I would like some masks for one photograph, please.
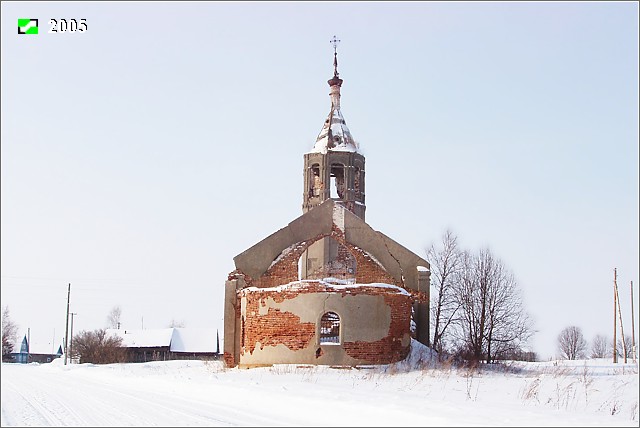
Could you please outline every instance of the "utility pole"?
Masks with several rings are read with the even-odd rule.
[[[28,328],[27,339],[27,364],[29,363],[30,355],[30,328]]]
[[[617,363],[617,351],[616,342],[617,324],[616,320],[617,302],[616,284],[616,280],[617,272],[615,267],[614,269],[614,319],[613,342],[613,363]]]
[[[72,357],[73,351],[72,344],[73,346],[73,327],[74,315],[77,315],[77,313],[70,313],[71,317],[71,334],[69,350],[70,358]]]
[[[632,354],[633,362],[636,363],[637,361],[636,347],[635,338],[634,317],[634,309],[633,302],[634,298],[633,291],[633,282],[632,280],[630,284],[631,292],[631,304],[632,326]]]
[[[625,339],[623,327],[623,322],[621,312],[619,295],[618,292],[617,281],[614,281],[615,289],[617,304],[619,318],[621,329],[621,336],[623,348],[623,352],[624,362],[626,365],[627,361],[626,341]]]
[[[71,284],[69,282],[68,287],[68,292],[67,307],[66,316],[65,337],[65,354],[64,365],[67,365],[68,355],[68,346],[69,314],[70,290],[70,286]]]

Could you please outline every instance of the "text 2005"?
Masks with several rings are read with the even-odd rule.
[[[86,18],[81,19],[50,19],[49,24],[50,22],[51,27],[48,33],[63,33],[68,32],[72,33],[77,32],[86,32],[88,29],[87,25]]]

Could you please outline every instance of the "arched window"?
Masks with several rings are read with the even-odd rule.
[[[340,317],[336,313],[332,312],[327,312],[322,316],[320,326],[320,344],[340,344]]]

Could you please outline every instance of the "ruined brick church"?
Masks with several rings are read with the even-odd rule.
[[[412,337],[425,345],[429,345],[429,263],[382,233],[371,228],[365,221],[365,160],[350,132],[340,110],[340,90],[343,80],[339,78],[334,37],[334,76],[329,80],[331,108],[314,146],[304,155],[302,215],[234,258],[235,267],[225,284],[224,329],[224,360],[228,366],[252,367],[276,364],[309,364],[350,366],[393,363],[408,356]]]

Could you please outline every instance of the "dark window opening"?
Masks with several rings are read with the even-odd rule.
[[[336,198],[344,199],[345,182],[344,177],[344,165],[340,164],[332,164],[330,176],[331,176],[331,198]]]
[[[327,312],[322,316],[320,326],[320,344],[340,344],[340,317],[336,313],[332,312]]]
[[[310,189],[309,193],[311,197],[320,197],[324,189],[324,184],[320,176],[320,169],[319,164],[315,164],[311,166],[310,183]]]

